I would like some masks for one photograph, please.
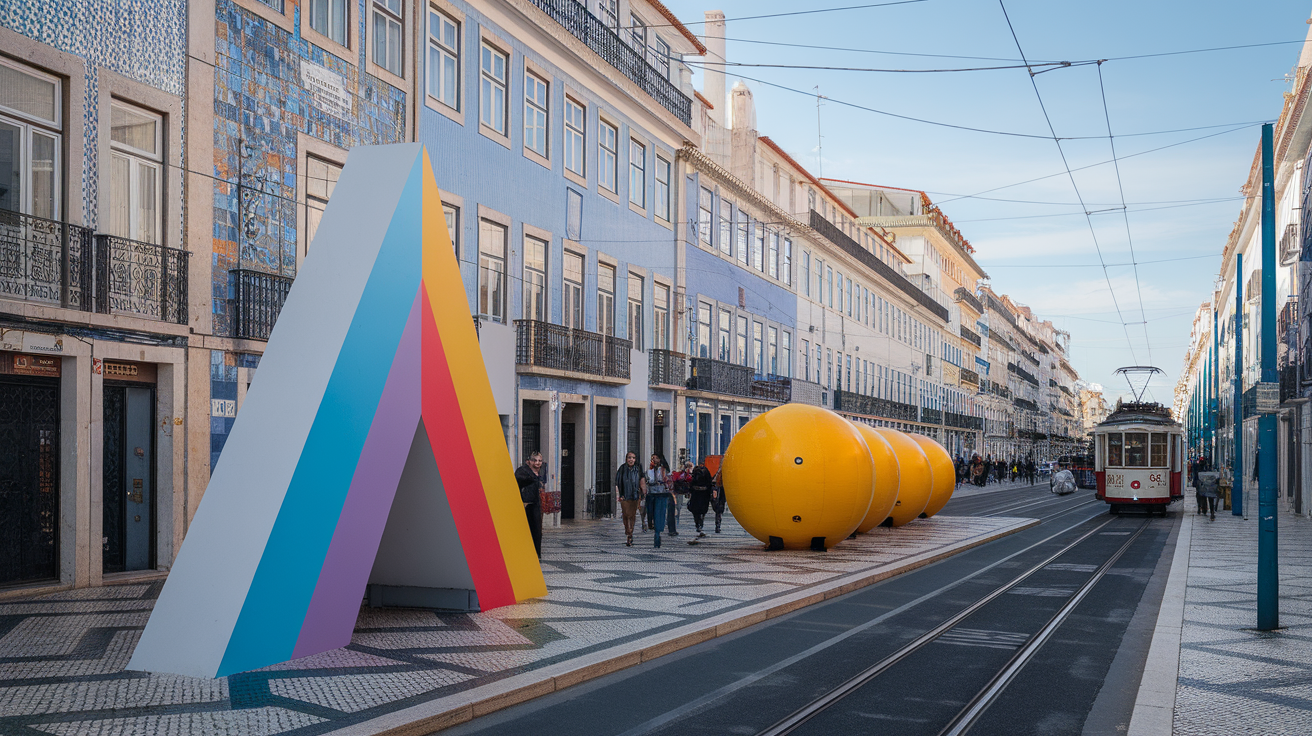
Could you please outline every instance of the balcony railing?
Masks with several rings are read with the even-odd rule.
[[[690,372],[686,386],[690,390],[748,398],[778,403],[785,403],[791,400],[791,379],[776,375],[757,376],[751,367],[708,358],[693,357],[689,360]]]
[[[229,272],[233,296],[231,300],[234,314],[234,337],[241,338],[267,340],[285,302],[293,281],[290,277],[243,269],[234,269]]]
[[[820,384],[800,379],[794,378],[790,382],[791,393],[790,401],[794,403],[801,403],[816,406],[825,406],[825,389]]]
[[[688,366],[688,357],[681,353],[660,349],[651,349],[649,353],[649,385],[684,386],[687,380]]]
[[[1009,387],[1005,383],[1001,383],[997,381],[990,381],[989,387],[989,391],[995,395],[1009,399],[1012,397],[1012,393]]]
[[[774,375],[768,375],[763,378],[754,378],[752,384],[752,398],[779,403],[788,403],[791,398],[791,378]]]
[[[188,322],[188,251],[102,234],[96,236],[96,295],[99,311],[115,314],[128,314],[180,324]]]
[[[516,364],[609,378],[626,379],[630,378],[631,344],[628,340],[534,320],[516,320]]]
[[[1008,363],[1008,371],[1036,387],[1040,386],[1038,380],[1035,376],[1019,366],[1013,363]]]
[[[89,311],[94,307],[92,283],[93,236],[91,231],[83,227],[0,209],[0,297],[36,302],[60,307]]]
[[[1037,403],[1020,397],[1013,398],[1013,403],[1016,407],[1034,412],[1040,411]]]
[[[977,430],[982,430],[984,426],[984,422],[983,418],[960,414],[948,411],[944,413],[944,424],[949,427]]]
[[[982,340],[981,336],[964,325],[959,326],[960,335],[978,347],[982,347]]]
[[[918,406],[906,404],[885,399],[848,392],[836,389],[833,393],[834,401],[834,410],[863,415],[903,421],[918,421]]]
[[[920,421],[923,423],[938,425],[943,424],[943,418],[942,411],[937,409],[922,407],[921,412]]]
[[[982,303],[971,293],[963,287],[957,287],[954,291],[954,298],[958,301],[964,302],[973,308],[977,314],[984,314],[984,309]]]
[[[663,72],[648,64],[642,53],[634,49],[601,20],[588,11],[584,4],[574,0],[529,0],[536,6],[600,56],[605,61],[637,85],[660,104],[686,124],[691,123],[691,102]]]

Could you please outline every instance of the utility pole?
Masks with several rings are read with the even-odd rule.
[[[1257,630],[1270,631],[1279,627],[1278,597],[1277,500],[1277,416],[1273,404],[1259,417],[1258,443],[1258,513],[1259,519],[1258,562]],[[1262,255],[1261,312],[1262,318],[1260,355],[1262,387],[1259,392],[1278,393],[1278,375],[1276,365],[1276,347],[1275,224],[1273,178],[1273,127],[1270,123],[1262,125],[1262,217],[1261,221]],[[1267,403],[1274,404],[1270,397]]]
[[[1244,481],[1243,468],[1243,283],[1243,254],[1236,251],[1235,302],[1234,328],[1235,352],[1232,411],[1233,423],[1232,448],[1232,465],[1233,477],[1231,495],[1232,514],[1238,516],[1243,515],[1243,485]]]

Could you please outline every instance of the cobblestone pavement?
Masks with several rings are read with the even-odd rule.
[[[858,572],[983,537],[1015,524],[1015,518],[937,517],[896,529],[880,529],[823,553],[765,551],[727,516],[723,534],[711,534],[693,547],[688,527],[657,551],[646,534],[626,549],[619,520],[575,523],[548,531],[544,540],[544,569],[550,593],[547,597],[479,614],[442,614],[416,609],[362,609],[351,646],[268,668],[212,680],[124,671],[163,582],[83,589],[0,603],[0,734],[318,734],[524,672],[611,647]]]
[[[1312,520],[1281,512],[1278,519],[1280,586],[1280,631],[1268,633],[1256,631],[1257,552],[1258,520],[1254,513],[1247,522],[1227,511],[1217,513],[1215,521],[1194,514],[1196,508],[1191,493],[1184,509],[1192,529],[1174,723],[1175,736],[1312,735],[1312,680],[1308,667],[1312,659]]]

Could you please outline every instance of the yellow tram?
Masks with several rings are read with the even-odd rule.
[[[1110,505],[1110,513],[1117,514],[1128,506],[1141,506],[1148,512],[1159,511],[1164,514],[1168,505],[1183,498],[1182,482],[1184,461],[1183,428],[1172,416],[1170,409],[1157,403],[1134,402],[1119,404],[1114,412],[1094,429],[1096,497]]]

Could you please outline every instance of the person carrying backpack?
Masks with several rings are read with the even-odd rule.
[[[698,538],[706,537],[703,526],[705,516],[710,506],[713,490],[713,479],[708,469],[703,465],[697,465],[692,470],[689,485],[690,493],[687,508],[692,513]],[[697,540],[692,540],[689,544],[695,544]]]

